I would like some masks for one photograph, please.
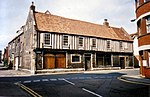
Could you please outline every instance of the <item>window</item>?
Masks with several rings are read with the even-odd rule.
[[[72,61],[70,62],[75,63],[81,63],[81,55],[77,54],[73,54],[72,53],[71,58]]]
[[[136,0],[136,2],[137,8],[140,4],[139,3],[139,0]]]
[[[50,45],[50,39],[51,35],[47,33],[45,34],[44,35],[44,44],[49,45]]]
[[[96,39],[92,39],[92,47],[96,47]]]
[[[109,40],[107,40],[107,49],[110,49],[111,47],[111,41]]]
[[[68,36],[64,35],[66,36],[63,36],[63,45],[68,46]]]
[[[147,33],[150,33],[150,17],[149,15],[146,19],[146,23]]]
[[[144,2],[146,2],[150,1],[150,0],[144,0]]]
[[[127,49],[128,49],[128,43],[126,43],[128,42],[124,43],[124,48]]]
[[[83,37],[79,37],[79,46],[82,47],[83,47]]]
[[[123,49],[123,44],[120,40],[120,49]]]

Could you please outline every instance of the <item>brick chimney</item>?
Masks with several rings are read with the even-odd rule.
[[[103,25],[109,27],[109,23],[107,19],[104,19]]]
[[[35,11],[34,1],[33,3],[32,1],[32,5],[30,7],[31,10]]]

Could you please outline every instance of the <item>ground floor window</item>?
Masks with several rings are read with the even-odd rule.
[[[72,54],[71,57],[71,63],[81,63],[81,55],[77,54]]]
[[[97,63],[96,67],[104,67],[111,66],[111,55],[110,55],[96,54],[98,55],[95,57],[97,57],[96,62],[97,60],[96,64]]]

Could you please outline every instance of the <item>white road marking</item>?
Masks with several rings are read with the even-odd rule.
[[[65,79],[63,78],[58,78],[59,81],[60,79],[60,81]]]
[[[33,80],[33,82],[40,82],[40,80]]]
[[[69,78],[64,78],[67,79],[71,79]]]
[[[31,83],[31,80],[27,81],[23,81],[23,83]]]
[[[98,97],[102,97],[102,96],[91,91],[84,88],[81,89],[85,91]]]
[[[87,79],[91,79],[91,77],[84,77]]]
[[[85,79],[85,77],[79,77],[79,79]]]
[[[57,81],[57,79],[50,79],[50,81]]]
[[[47,79],[42,79],[42,81],[50,81]]]
[[[103,76],[100,76],[102,77],[98,77],[101,78],[107,78]]]
[[[72,85],[75,85],[75,83],[73,83],[65,79],[64,80],[64,81]]]
[[[112,78],[112,76],[108,76],[105,78]]]
[[[94,77],[96,79],[99,77]]]
[[[72,77],[74,78],[70,78],[73,79],[78,79],[78,77]]]

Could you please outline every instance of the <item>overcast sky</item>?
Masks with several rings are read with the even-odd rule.
[[[134,0],[4,0],[0,0],[0,50],[3,50],[7,45],[9,41],[15,37],[16,33],[16,31],[20,29],[20,27],[24,25],[26,21],[31,3],[33,1],[36,7],[36,11],[44,12],[47,10],[49,10],[51,14],[62,16],[68,18],[80,20],[94,23],[99,24],[103,24],[104,19],[108,19],[110,26],[121,27],[123,27],[129,34],[137,32],[136,31],[136,25],[135,23],[131,23],[130,20],[135,19],[135,11]]]

